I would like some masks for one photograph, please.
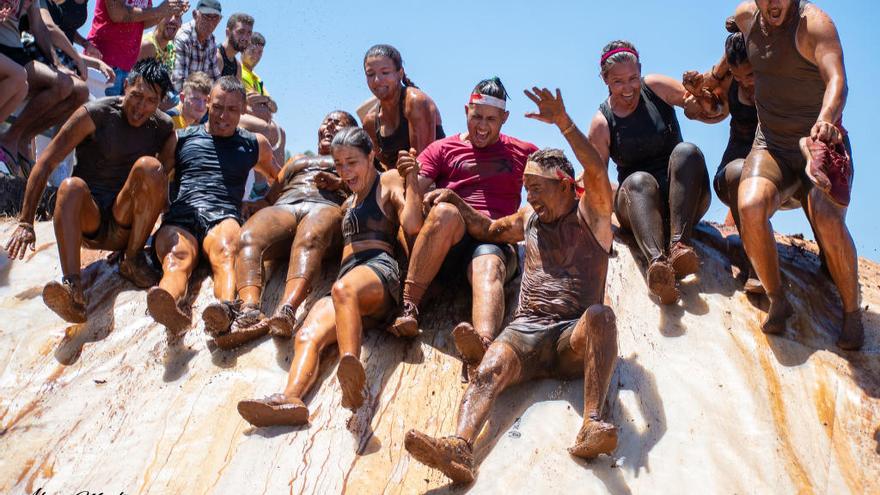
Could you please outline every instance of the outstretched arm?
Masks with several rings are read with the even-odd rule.
[[[527,113],[526,117],[556,125],[568,142],[584,169],[583,179],[585,192],[579,200],[579,207],[596,238],[605,249],[610,249],[613,236],[611,231],[612,193],[607,171],[607,163],[587,137],[574,123],[567,113],[559,88],[554,95],[546,88],[541,89],[534,87],[531,92],[525,91],[526,96],[538,106],[538,112]]]
[[[147,8],[142,8],[129,6],[124,0],[106,0],[107,11],[111,21],[115,23],[136,23],[141,22],[151,26],[156,24],[160,20],[165,17],[182,14],[189,8],[189,2],[186,0],[167,0],[163,3],[155,7]]]
[[[493,220],[475,210],[453,191],[448,189],[436,189],[425,194],[423,202],[426,210],[442,202],[447,202],[457,207],[465,222],[467,231],[473,238],[483,242],[498,243],[516,243],[524,240],[524,227],[525,219],[531,211],[531,207],[527,205],[512,215]]]
[[[398,190],[395,203],[397,207],[400,224],[407,236],[416,236],[421,229],[424,219],[422,208],[422,194],[418,182],[419,165],[416,159],[417,154],[415,148],[411,148],[408,152],[400,150],[398,158],[396,176],[394,171],[383,172],[383,181],[393,179]]]
[[[255,166],[255,170],[264,176],[271,185],[275,183],[280,172],[280,167],[275,163],[273,150],[267,139],[262,134],[255,134],[259,145],[259,156],[257,164]]]

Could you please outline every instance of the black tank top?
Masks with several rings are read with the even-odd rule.
[[[232,59],[227,58],[224,47],[220,46],[218,50],[221,56],[223,63],[221,70],[221,76],[236,76],[238,72],[238,62],[233,55]]]
[[[614,114],[607,99],[600,105],[599,109],[608,122],[610,138],[610,156],[618,167],[618,184],[631,174],[637,171],[656,173],[665,171],[668,167],[669,158],[676,145],[682,142],[682,136],[674,108],[653,92],[642,78],[639,102],[635,110],[627,117],[619,117]]]
[[[523,317],[555,321],[579,319],[590,305],[603,303],[609,255],[596,240],[591,230],[581,217],[577,203],[568,214],[552,223],[539,222],[537,214],[532,213],[526,222],[524,269],[516,318]]]
[[[369,193],[360,205],[354,204],[355,196],[350,196],[347,201],[348,207],[345,211],[342,223],[342,232],[345,246],[363,240],[375,240],[384,241],[393,247],[398,229],[397,223],[385,216],[378,203],[377,192],[381,176],[377,174]]]
[[[329,157],[309,157],[299,159],[285,169],[282,179],[282,193],[275,202],[276,205],[287,205],[294,204],[304,201],[311,201],[337,205],[341,205],[347,197],[342,190],[332,191],[319,189],[315,184],[315,176],[321,172],[328,172],[338,176],[333,160]],[[305,162],[305,167],[297,171],[296,168]]]
[[[403,150],[408,151],[411,147],[409,136],[409,125],[404,113],[407,87],[403,87],[400,92],[399,113],[399,122],[397,127],[391,135],[387,136],[382,136],[381,131],[381,124],[378,113],[376,119],[376,132],[378,148],[377,156],[375,164],[379,170],[384,170],[379,162],[393,169],[396,165],[399,151]],[[444,138],[445,134],[441,124],[438,124],[435,129],[435,139],[438,140]]]
[[[739,94],[739,86],[736,80],[733,80],[728,91],[728,104],[730,116],[730,141],[746,142],[751,143],[754,139],[758,123],[757,110],[755,106],[745,104],[740,101]]]

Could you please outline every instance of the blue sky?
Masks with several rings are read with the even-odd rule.
[[[511,116],[503,132],[545,147],[560,147],[572,156],[560,133],[553,127],[522,117],[534,105],[522,95],[522,89],[538,85],[561,89],[571,116],[584,130],[607,92],[596,70],[600,49],[610,40],[623,38],[633,41],[642,55],[643,73],[663,73],[677,78],[687,69],[706,69],[720,57],[725,37],[724,19],[734,11],[737,1],[635,0],[624,2],[544,1],[442,2],[274,0],[260,2],[222,0],[224,17],[241,10],[256,17],[255,29],[268,38],[264,57],[257,70],[280,105],[277,117],[287,131],[289,150],[298,151],[315,148],[317,125],[327,112],[338,107],[353,112],[370,94],[363,75],[362,57],[369,45],[389,42],[401,51],[408,76],[437,102],[447,134],[464,130],[463,107],[474,84],[484,78],[499,75],[513,98],[509,105]],[[870,191],[880,180],[875,159],[868,153],[874,116],[880,116],[880,103],[875,95],[880,64],[876,46],[880,21],[876,2],[861,0],[821,0],[816,3],[832,16],[841,34],[849,82],[849,97],[843,119],[852,139],[856,178],[848,222],[861,256],[880,261],[880,223],[876,219],[880,202]],[[679,110],[684,138],[703,149],[712,176],[727,143],[728,123],[709,125],[688,121]],[[778,213],[772,220],[777,231],[813,236],[801,210]],[[714,197],[707,218],[722,222],[727,208]],[[225,17],[215,35],[223,40]]]

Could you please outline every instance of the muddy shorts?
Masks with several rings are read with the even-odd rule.
[[[806,204],[806,198],[813,185],[805,171],[806,161],[799,148],[785,149],[768,145],[759,124],[752,150],[763,150],[770,154],[773,160],[757,160],[748,158],[744,165],[742,178],[761,177],[770,180],[776,187],[779,192],[781,204],[790,203],[792,199],[797,201],[802,205]],[[852,156],[850,142],[848,136],[844,138],[844,145],[848,153]]]
[[[172,204],[170,210],[163,215],[162,227],[169,226],[174,226],[185,230],[194,236],[200,247],[211,229],[226,219],[231,218],[236,220],[241,226],[241,220],[239,212],[235,210],[219,208],[214,209],[210,213],[203,210],[183,206],[179,206]]]
[[[369,268],[378,276],[382,283],[387,294],[393,302],[392,306],[395,308],[399,305],[401,298],[401,289],[399,264],[395,258],[387,252],[380,249],[373,249],[359,252],[357,252],[351,255],[342,262],[338,273],[337,280],[341,279],[345,275],[358,266],[365,266]]]
[[[504,283],[511,281],[518,273],[519,265],[518,250],[514,245],[501,243],[485,243],[475,239],[466,232],[461,240],[451,247],[439,271],[441,280],[447,281],[459,276],[466,276],[468,266],[473,259],[485,255],[494,255],[501,259],[505,267],[505,274]]]
[[[100,216],[100,223],[98,228],[94,233],[82,234],[82,246],[92,249],[98,249],[110,251],[116,251],[123,250],[127,247],[130,234],[130,227],[121,226],[116,221],[113,214],[113,207],[117,194],[97,191],[92,191],[92,197],[98,207]]]
[[[520,359],[522,367],[522,377],[526,379],[538,376],[544,376],[556,374],[571,374],[571,370],[560,370],[560,363],[559,356],[563,353],[571,351],[570,344],[570,338],[579,319],[558,321],[536,320],[525,317],[519,317],[508,324],[496,338],[494,342],[501,342],[511,347]]]

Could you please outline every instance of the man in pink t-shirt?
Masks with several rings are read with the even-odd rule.
[[[473,290],[472,324],[461,322],[453,331],[456,346],[466,364],[477,364],[485,351],[500,329],[504,313],[504,284],[515,276],[518,265],[517,248],[511,245],[478,242],[468,235],[465,223],[457,208],[447,203],[433,205],[414,244],[404,288],[402,313],[393,324],[392,331],[400,335],[415,335],[418,331],[418,306],[428,286],[438,273],[455,275],[466,271]],[[524,169],[528,156],[538,149],[535,145],[501,134],[501,128],[510,114],[505,110],[507,93],[498,77],[479,82],[475,88],[466,107],[467,133],[455,135],[433,142],[418,156],[419,180],[423,192],[434,186],[453,190],[470,206],[493,220],[513,214],[520,206]]]
[[[123,80],[137,60],[144,28],[155,26],[163,18],[184,13],[189,7],[189,0],[168,0],[156,7],[152,7],[152,0],[97,0],[93,22],[87,38],[101,52],[103,61],[112,67],[116,75],[116,83],[105,91],[107,96],[121,96]]]

